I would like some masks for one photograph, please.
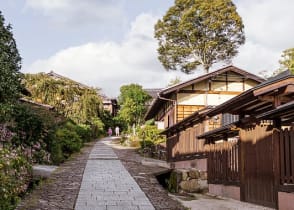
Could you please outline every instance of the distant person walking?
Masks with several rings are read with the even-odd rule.
[[[116,136],[119,136],[120,134],[120,130],[118,126],[116,126],[115,130]]]
[[[109,126],[108,133],[109,134],[107,135],[112,136],[112,130]]]

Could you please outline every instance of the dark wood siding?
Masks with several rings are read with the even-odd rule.
[[[234,141],[232,142],[225,142],[214,144],[209,145],[208,152],[208,162],[207,160],[208,166],[208,184],[222,184],[239,185],[240,181],[239,170],[239,141]]]
[[[271,125],[261,125],[263,124],[240,130],[241,150],[241,199],[244,201],[254,203],[271,207],[276,207],[276,203],[277,197],[274,188],[275,181],[274,177],[273,166],[273,133]]]
[[[201,157],[204,153],[205,152],[204,139],[197,139],[197,136],[203,133],[204,131],[204,125],[202,124],[198,124],[197,126],[187,129],[186,130],[181,132],[177,135],[172,136],[167,139],[167,160],[170,162],[193,159]]]

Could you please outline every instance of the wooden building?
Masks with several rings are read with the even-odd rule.
[[[118,111],[119,107],[117,100],[117,99],[108,97],[103,94],[100,93],[100,89],[96,89],[96,91],[98,96],[102,98],[103,108],[103,110],[109,111],[109,112],[112,116],[116,116]],[[95,89],[91,87],[81,83],[73,80],[69,78],[56,73],[55,72],[51,70],[47,75],[56,80],[62,80],[69,81],[83,89]]]
[[[197,136],[198,139],[203,138],[206,144],[208,159],[208,180],[210,193],[234,198],[240,200],[280,209],[294,209],[294,101],[294,76],[289,71],[281,74],[212,109],[206,113],[206,117],[212,118],[221,114],[239,115],[238,120],[231,123]]]
[[[179,122],[193,113],[209,106],[214,106],[220,104],[253,87],[264,80],[257,76],[233,66],[228,66],[218,70],[198,77],[182,83],[161,90],[149,109],[145,117],[145,121],[154,117],[155,121],[160,121],[164,123],[164,127],[167,128]]]
[[[204,140],[195,140],[195,136],[199,135],[214,128],[220,127],[222,121],[227,121],[235,117],[230,115],[223,118],[217,116],[210,120],[205,120],[205,113],[215,106],[225,102],[230,99],[255,86],[263,81],[261,78],[245,71],[233,66],[226,67],[165,89],[159,92],[157,97],[148,111],[145,118],[147,120],[152,118],[164,125],[165,130],[163,134],[167,135],[167,161],[175,164],[175,167],[190,167],[190,160],[200,158],[205,151],[204,144]],[[206,167],[206,161],[198,161],[197,165],[204,170]]]
[[[102,100],[103,104],[103,109],[109,112],[113,117],[117,115],[119,109],[119,105],[118,104],[117,99],[113,98],[112,99],[107,97],[103,95],[102,97],[103,101]]]

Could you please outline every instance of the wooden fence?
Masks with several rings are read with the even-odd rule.
[[[181,132],[177,135],[172,136],[167,139],[167,158],[168,162],[180,161],[185,160],[190,160],[200,158],[205,158],[205,150],[204,139],[197,139],[197,135],[203,134],[204,130],[204,125],[200,124],[196,126],[185,130]]]
[[[239,177],[239,143],[235,141],[236,142],[225,142],[213,144],[211,144],[209,149],[208,156],[208,183],[213,184],[224,184],[239,185],[240,181]]]
[[[278,140],[280,141],[276,141],[278,145],[277,145],[279,156],[279,157],[277,161],[279,172],[278,176],[279,180],[280,190],[285,191],[294,192],[294,127],[293,127],[289,129],[279,130],[281,131],[275,130],[274,133],[274,137],[279,139]]]

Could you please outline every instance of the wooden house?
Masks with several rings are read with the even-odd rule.
[[[113,117],[117,115],[119,109],[119,105],[118,104],[117,99],[113,98],[109,98],[103,95],[102,97],[103,109],[104,110],[108,111]]]
[[[164,89],[158,93],[158,96],[148,111],[145,117],[146,120],[153,118],[166,129],[163,134],[167,135],[167,161],[175,164],[175,167],[184,167],[185,161],[197,158],[200,154],[204,152],[204,140],[199,141],[195,141],[196,134],[199,135],[211,129],[219,127],[223,119],[219,117],[202,122],[206,112],[210,110],[214,106],[218,105],[236,96],[260,83],[264,80],[257,76],[233,66],[228,66],[218,70],[198,77],[182,83]],[[201,163],[197,163],[206,167],[205,160]],[[190,160],[186,163],[190,165]]]
[[[116,98],[110,98],[103,94],[101,94],[99,89],[96,89],[97,95],[102,98],[103,108],[103,110],[110,111],[108,112],[112,115],[110,116],[116,116],[119,108],[119,106]],[[47,75],[56,80],[62,80],[69,81],[83,89],[93,89],[91,87],[81,83],[73,80],[69,78],[56,73],[55,72],[51,70]]]
[[[206,117],[212,118],[221,114],[239,115],[238,119],[221,127],[207,132],[197,137],[205,139],[208,158],[208,180],[210,193],[230,197],[244,201],[281,209],[294,209],[294,96],[294,76],[288,71],[271,79],[212,109],[206,113]],[[229,141],[233,136],[234,141]]]

